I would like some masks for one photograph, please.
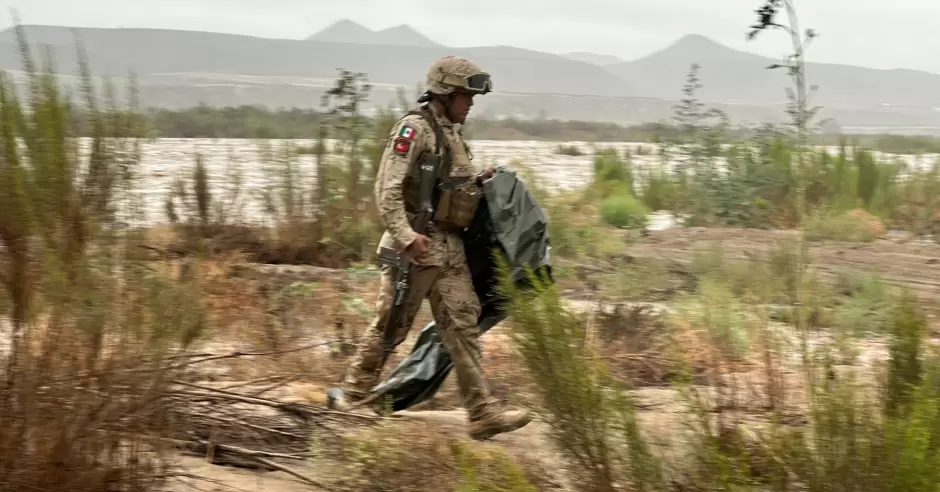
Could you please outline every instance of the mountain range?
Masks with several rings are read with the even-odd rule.
[[[374,87],[372,102],[381,106],[395,101],[395,88],[420,85],[430,63],[444,54],[467,56],[493,75],[496,92],[481,100],[480,109],[490,116],[548,117],[633,123],[667,118],[680,93],[691,64],[700,64],[700,99],[727,110],[737,122],[778,121],[785,117],[781,110],[790,81],[783,71],[765,69],[776,60],[726,47],[704,36],[691,34],[636,60],[624,61],[612,56],[589,53],[554,54],[508,46],[443,47],[406,24],[376,31],[344,19],[304,39],[277,39],[211,32],[125,28],[117,29],[24,25],[30,44],[52,46],[59,73],[73,73],[77,68],[75,39],[82,39],[95,75],[126,75],[130,69],[139,77],[142,101],[148,105],[174,107],[204,103],[229,105],[316,106],[322,93],[341,68],[366,73]],[[807,69],[811,83],[820,86],[812,102],[824,107],[819,116],[835,118],[843,127],[940,127],[940,75],[916,70],[884,70],[839,64],[809,63]],[[0,70],[18,71],[20,63],[12,28],[0,32]]]
[[[377,31],[371,30],[353,21],[344,19],[306,38],[311,41],[374,45],[422,47],[427,48],[440,48],[443,47],[407,25],[401,25]]]

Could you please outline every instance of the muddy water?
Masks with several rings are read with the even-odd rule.
[[[196,153],[202,156],[207,166],[214,191],[222,196],[235,187],[239,175],[241,179],[240,189],[244,204],[244,219],[261,219],[261,201],[257,195],[269,187],[278,185],[278,165],[271,157],[265,157],[265,146],[279,147],[288,141],[268,141],[262,144],[251,140],[225,139],[157,139],[143,144],[140,189],[143,195],[148,222],[165,222],[164,202],[176,176],[182,174],[191,175]],[[559,189],[582,186],[590,181],[593,173],[591,147],[582,143],[586,156],[559,155],[556,151],[558,143],[503,141],[473,141],[472,146],[474,161],[482,167],[508,165],[518,170],[527,169],[533,172],[542,185],[552,189]],[[300,184],[309,183],[311,190],[315,179],[315,157],[310,155],[299,155],[296,159],[296,170]],[[638,156],[635,163],[639,168],[648,168],[659,163],[658,157]],[[619,150],[643,148],[643,144],[618,143],[605,145]],[[315,142],[306,140],[293,140],[296,145],[310,146]],[[330,155],[329,161],[340,164],[342,160],[338,155]],[[648,145],[645,151],[652,153],[653,148]],[[336,144],[331,142],[329,148]]]
[[[244,220],[254,221],[263,218],[259,194],[269,187],[278,185],[277,159],[265,154],[265,147],[276,149],[290,141],[278,140],[260,141],[235,139],[177,139],[168,138],[146,141],[142,146],[141,178],[138,189],[142,192],[146,221],[152,223],[165,222],[164,202],[176,176],[182,174],[187,176],[191,175],[196,153],[200,154],[207,166],[215,196],[228,201],[234,196],[231,190],[238,189],[242,204],[238,211]],[[593,143],[577,142],[498,141],[476,140],[471,142],[474,161],[481,166],[509,165],[518,170],[529,169],[542,185],[555,190],[583,186],[590,182],[593,174],[593,151],[597,148],[614,148],[621,152],[628,151],[633,155],[632,162],[640,180],[644,171],[663,166],[663,159],[657,155],[656,147],[650,144],[625,142]],[[299,186],[312,188],[315,177],[315,158],[309,155],[299,155],[295,161]],[[934,161],[935,155],[920,156],[884,156],[903,159],[912,167],[923,167]],[[557,151],[559,145],[580,147],[586,155],[578,156],[561,155]],[[311,146],[314,142],[310,140],[292,140],[295,145]],[[333,162],[341,162],[340,156],[332,155],[328,158]],[[337,142],[328,142],[327,149],[333,149]],[[837,148],[827,148],[832,153]]]

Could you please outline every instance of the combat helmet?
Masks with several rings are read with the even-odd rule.
[[[426,87],[427,92],[441,96],[446,96],[458,90],[479,94],[485,94],[492,91],[492,83],[490,75],[482,70],[476,65],[465,58],[454,56],[444,56],[431,65],[427,74]]]

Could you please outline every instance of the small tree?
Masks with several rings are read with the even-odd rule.
[[[797,271],[798,275],[796,296],[797,326],[801,334],[802,352],[805,362],[809,362],[808,343],[805,331],[806,325],[805,321],[806,315],[802,308],[802,273],[805,260],[804,256],[805,230],[803,226],[805,194],[806,150],[813,120],[818,112],[819,107],[810,107],[809,102],[812,94],[817,90],[816,86],[807,87],[805,61],[805,52],[809,45],[818,35],[812,28],[801,32],[793,0],[764,0],[763,5],[755,11],[757,15],[757,22],[751,26],[746,39],[753,40],[760,33],[769,29],[781,29],[790,36],[793,52],[778,63],[770,65],[768,69],[786,69],[795,87],[786,89],[788,103],[786,109],[796,141],[797,184],[796,205],[798,226],[800,231],[798,245]],[[781,8],[786,12],[787,24],[777,22],[777,15]],[[810,371],[808,375],[812,380],[812,364],[806,363]]]
[[[366,214],[370,195],[366,190],[373,172],[363,173],[363,165],[368,155],[362,151],[363,141],[369,121],[362,113],[362,105],[369,97],[372,87],[364,73],[341,70],[332,88],[322,96],[322,105],[327,108],[328,114],[335,118],[333,124],[334,134],[343,144],[342,148],[346,156],[348,166],[344,174],[345,179],[344,194],[345,207],[339,214],[329,213],[329,217],[346,217],[342,226],[352,228],[339,232],[347,239],[346,232],[352,232],[354,245],[347,245],[361,250],[361,234],[369,228],[361,228],[362,222],[353,219]],[[321,189],[317,192],[323,197],[324,176],[328,171],[321,161],[318,171],[318,178]],[[319,210],[321,221],[324,217],[324,201],[321,197]],[[332,225],[328,230],[339,230]]]
[[[727,115],[718,108],[709,108],[697,97],[697,91],[703,87],[698,74],[701,65],[693,64],[689,68],[679,104],[674,106],[673,120],[676,128],[676,134],[671,143],[677,150],[675,157],[679,162],[675,164],[674,173],[682,191],[680,201],[677,205],[680,211],[693,214],[692,220],[686,223],[693,224],[702,220],[703,210],[710,210],[714,208],[709,199],[709,193],[713,190],[716,171],[714,159],[720,155],[722,135],[729,123]]]
[[[767,69],[786,69],[793,83],[793,88],[786,88],[787,102],[786,111],[790,119],[797,146],[797,156],[798,171],[802,174],[805,170],[805,150],[810,134],[819,127],[814,121],[820,107],[810,107],[810,99],[819,87],[814,85],[807,88],[806,76],[805,53],[810,44],[818,35],[814,29],[807,29],[801,34],[795,7],[792,0],[764,0],[764,4],[756,10],[758,20],[747,34],[749,40],[755,39],[760,32],[769,29],[779,29],[789,34],[794,52],[787,56],[779,63],[769,65]],[[776,15],[781,7],[786,11],[788,25],[776,22]],[[803,191],[801,183],[798,198],[802,203]]]

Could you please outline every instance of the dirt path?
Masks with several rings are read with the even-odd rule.
[[[282,471],[262,472],[226,466],[216,466],[201,458],[182,455],[177,462],[186,473],[201,477],[201,480],[183,480],[169,488],[167,492],[179,492],[194,490],[189,486],[194,485],[207,492],[237,491],[266,492],[296,492],[304,490],[334,490],[331,482],[345,478],[341,467],[329,457],[331,450],[323,450],[325,460],[315,459],[303,463],[290,465],[293,470],[324,484],[324,488],[317,488]],[[547,424],[536,420],[526,427],[513,433],[497,436],[486,442],[490,445],[500,446],[514,459],[539,463],[551,476],[545,478],[554,485],[551,489],[561,491],[575,491],[565,478],[565,465],[562,459],[552,451],[552,445],[547,436]],[[466,412],[462,410],[429,410],[425,411],[403,411],[395,414],[395,418],[400,420],[392,426],[418,422],[427,432],[458,439],[467,436]]]
[[[179,492],[194,490],[188,485],[195,485],[205,492],[239,491],[263,492],[294,492],[319,489],[303,482],[284,472],[261,472],[211,464],[201,458],[185,456],[180,458],[179,463],[186,472],[206,479],[200,481],[184,480],[169,488],[167,492]],[[539,490],[553,490],[563,492],[573,492],[577,489],[569,482],[565,461],[553,449],[553,445],[548,436],[549,429],[545,422],[536,420],[524,428],[512,433],[497,436],[486,442],[491,446],[498,446],[517,462],[537,462],[546,475],[545,479],[550,486]],[[686,414],[685,408],[679,403],[674,390],[650,388],[634,392],[639,404],[639,417],[643,427],[660,447],[676,449],[678,437],[675,430],[681,428],[682,415]],[[422,411],[404,411],[394,414],[400,425],[407,422],[426,424],[427,432],[454,438],[466,436],[466,415],[464,410],[426,410]],[[330,459],[290,465],[293,470],[327,484],[342,477],[337,475],[338,469]]]

